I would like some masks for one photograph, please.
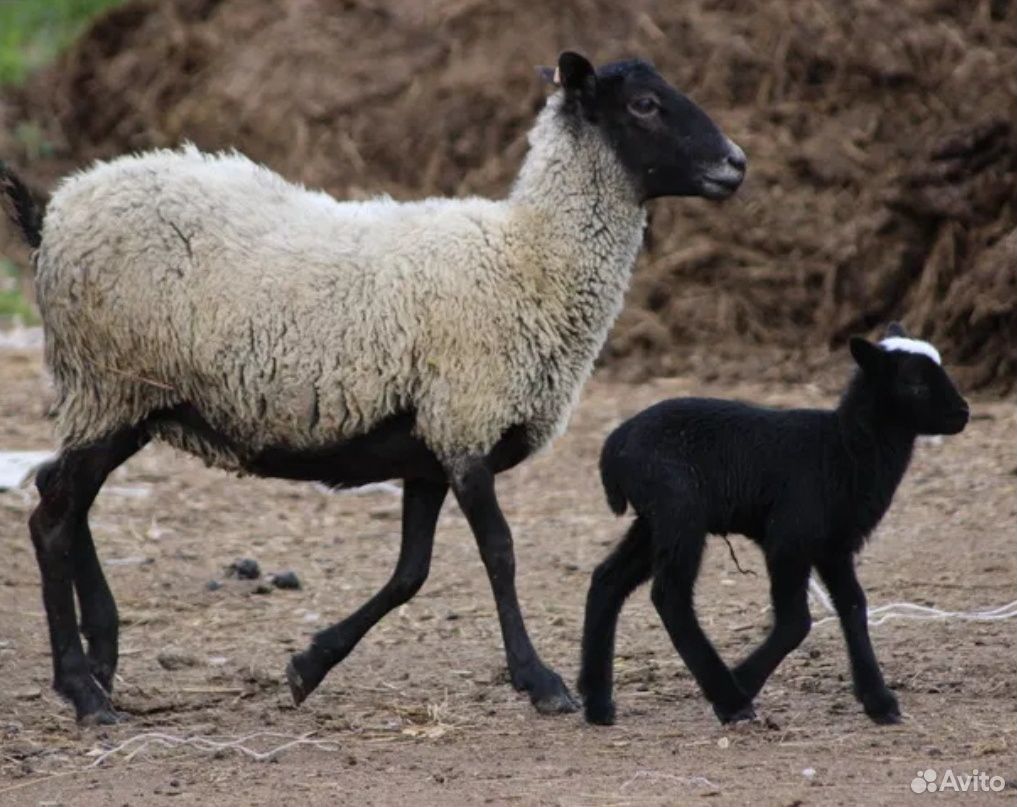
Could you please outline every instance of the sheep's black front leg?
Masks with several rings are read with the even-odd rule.
[[[652,551],[648,526],[643,518],[636,518],[620,545],[594,570],[587,597],[582,642],[582,663],[578,686],[584,701],[584,713],[589,722],[604,725],[613,725],[615,712],[612,699],[614,643],[618,617],[624,601],[634,589],[649,578],[652,570]]]
[[[851,662],[855,694],[863,705],[866,713],[874,722],[881,724],[893,724],[901,722],[901,715],[897,699],[884,682],[869,636],[866,598],[855,573],[853,558],[849,555],[843,555],[817,563],[817,569],[832,598],[840,620]]]
[[[528,636],[518,602],[515,586],[515,562],[511,532],[497,502],[493,475],[481,457],[457,460],[449,469],[453,490],[475,536],[495,598],[512,683],[517,690],[526,691],[537,709],[543,713],[561,713],[575,711],[578,706],[559,675],[544,665],[537,654]]]
[[[773,672],[788,654],[800,645],[810,631],[811,623],[807,599],[807,587],[811,565],[791,554],[776,554],[767,557],[774,617],[772,629],[762,644],[735,668],[734,675],[744,691],[751,697],[755,697]]]
[[[694,610],[693,592],[706,537],[702,532],[679,528],[683,519],[674,520],[661,518],[653,524],[653,542],[657,555],[654,560],[654,580],[651,592],[651,598],[676,649],[723,723],[752,719],[755,715],[751,697],[742,689],[701,628]]]
[[[293,699],[298,706],[319,684],[330,670],[347,656],[366,633],[392,609],[410,600],[423,584],[428,576],[437,519],[448,490],[448,483],[425,480],[406,480],[403,497],[402,539],[399,557],[393,574],[384,586],[358,610],[344,620],[316,634],[307,650],[293,656],[286,671]]]

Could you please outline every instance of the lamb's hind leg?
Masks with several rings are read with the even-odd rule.
[[[109,473],[137,451],[147,440],[138,428],[127,428],[85,447],[65,451],[56,459],[39,470],[36,481],[41,500],[29,519],[30,531],[42,577],[44,605],[47,613],[54,669],[54,688],[73,703],[79,720],[106,723],[117,719],[108,698],[117,662],[117,613],[115,603],[101,569],[87,523],[88,510]],[[81,605],[82,629],[89,641],[89,654],[85,655],[78,632],[74,599],[75,587]]]
[[[584,699],[584,713],[590,723],[613,725],[615,712],[612,699],[614,650],[617,621],[624,601],[634,589],[649,578],[652,570],[652,551],[648,526],[641,516],[632,524],[623,540],[608,557],[594,570],[587,596],[582,641],[582,661],[578,687]]]
[[[651,598],[677,651],[696,680],[721,722],[727,723],[754,718],[755,714],[750,697],[742,689],[703,631],[694,610],[693,592],[705,542],[705,531],[691,525],[678,513],[667,514],[662,506],[655,515],[652,527],[655,553],[654,564],[654,580],[651,592]]]
[[[391,610],[412,598],[426,580],[428,574],[437,520],[448,489],[445,481],[407,480],[404,491],[401,548],[395,571],[385,585],[359,609],[344,620],[316,634],[307,650],[293,656],[286,671],[292,695],[298,705],[318,686],[330,669],[344,659],[367,632]]]

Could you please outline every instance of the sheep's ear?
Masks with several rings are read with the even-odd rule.
[[[888,324],[884,335],[889,338],[896,337],[906,338],[908,334],[901,323],[896,321]]]
[[[861,337],[855,336],[850,339],[849,345],[851,353],[857,365],[865,372],[873,372],[881,368],[884,355],[884,351],[876,345]]]
[[[553,78],[553,83],[560,85],[569,93],[576,93],[585,99],[592,99],[595,93],[597,85],[596,73],[594,67],[586,58],[579,54],[571,51],[565,51],[559,56],[558,65]]]
[[[556,69],[546,66],[538,66],[536,69],[536,73],[538,77],[542,82],[555,86],[559,85],[556,79]]]

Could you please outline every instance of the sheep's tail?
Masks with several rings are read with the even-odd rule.
[[[20,230],[27,244],[34,249],[40,246],[43,215],[42,211],[24,184],[4,163],[0,160],[0,203],[9,218]]]
[[[610,509],[617,515],[621,515],[626,511],[628,503],[619,478],[619,465],[618,458],[627,434],[627,428],[623,425],[611,433],[605,442],[601,453],[599,465],[602,483]]]

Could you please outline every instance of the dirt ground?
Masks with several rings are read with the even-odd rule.
[[[82,728],[49,688],[50,664],[36,568],[25,525],[35,492],[0,492],[0,676],[0,805],[276,804],[776,804],[1016,803],[1017,659],[1014,622],[891,621],[871,631],[888,680],[899,695],[907,720],[896,728],[870,725],[852,698],[845,654],[835,621],[822,622],[776,673],[757,701],[758,722],[733,728],[719,725],[666,638],[643,589],[623,612],[617,654],[619,722],[614,728],[589,728],[578,715],[542,718],[508,684],[492,598],[467,524],[451,502],[441,518],[432,575],[420,595],[381,623],[303,706],[294,710],[281,674],[288,657],[313,630],[357,607],[382,584],[394,565],[400,499],[392,493],[333,494],[285,482],[233,478],[158,445],[144,451],[114,475],[93,509],[93,530],[122,614],[121,664],[115,701],[130,719],[112,728]],[[1010,402],[974,399],[971,426],[960,436],[920,447],[895,503],[861,562],[871,606],[904,600],[956,611],[993,607],[1017,599],[1015,409]],[[596,377],[588,386],[570,430],[552,449],[503,477],[499,495],[516,535],[520,593],[533,638],[546,660],[574,681],[583,600],[590,571],[624,529],[603,504],[594,464],[602,438],[620,418],[662,397],[693,392],[796,405],[828,403],[836,386],[717,385],[678,378],[627,386]],[[704,625],[726,658],[735,660],[761,638],[767,623],[765,581],[737,573],[722,542],[714,541],[697,594]],[[0,448],[45,449],[51,445],[40,356],[33,352],[0,352]],[[909,783],[925,768],[1006,776],[1004,793],[913,795]],[[239,557],[255,557],[265,571],[295,569],[304,590],[255,594],[255,582],[228,581],[212,592],[205,585]],[[133,737],[150,732],[230,741],[263,731],[246,745],[264,751],[298,737],[305,741],[261,763],[230,749],[163,748]],[[746,542],[734,540],[742,565],[762,573],[760,557]],[[128,742],[94,768],[100,754]]]

